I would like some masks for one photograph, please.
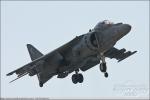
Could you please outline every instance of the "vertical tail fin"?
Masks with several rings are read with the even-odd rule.
[[[42,56],[43,56],[43,54],[33,46],[31,44],[27,44],[27,48],[29,52],[29,54],[31,58],[32,61]],[[43,85],[43,83],[42,74],[44,73],[38,73],[37,75],[39,82],[40,87],[44,86]],[[44,82],[46,81],[45,79]],[[42,80],[42,84],[41,82]],[[51,77],[52,77],[52,76],[51,75]]]
[[[31,60],[34,60],[44,55],[33,46],[31,44],[27,44],[27,48],[29,52],[30,58],[31,56]]]

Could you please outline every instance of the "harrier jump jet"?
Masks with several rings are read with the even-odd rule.
[[[105,59],[106,57],[111,58],[115,58],[119,62],[132,55],[138,51],[130,52],[132,51],[126,51],[126,49],[120,49],[120,50],[114,47],[114,46],[118,40],[119,40],[124,36],[131,30],[131,26],[129,24],[117,23],[115,24],[107,20],[103,20],[105,21],[100,22],[92,29],[91,29],[85,34],[78,36],[77,35],[74,39],[58,48],[51,52],[45,55],[44,55],[34,47],[30,44],[26,44],[32,61],[29,63],[7,74],[7,76],[9,76],[15,73],[17,76],[17,78],[11,81],[11,82],[22,77],[26,75],[32,76],[37,75],[39,82],[39,86],[42,87],[44,83],[45,83],[54,76],[57,75],[57,78],[63,78],[67,77],[70,73],[74,72],[76,73],[72,75],[72,81],[74,84],[83,82],[83,75],[78,71],[86,71],[91,68],[98,64],[100,65],[99,67],[101,72],[103,72],[105,77],[108,77],[107,68]]]

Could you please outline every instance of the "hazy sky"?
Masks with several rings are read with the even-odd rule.
[[[148,97],[149,87],[148,88],[149,80],[149,9],[149,5],[148,1],[69,1],[27,1],[29,2],[21,1],[2,1],[1,4],[1,71],[1,93],[2,97],[49,97],[60,98],[71,97],[82,98],[87,97],[93,98],[106,97],[121,97],[136,96]],[[6,74],[22,66],[31,61],[26,47],[27,43],[33,44],[37,48],[43,53],[45,54],[60,46],[74,38],[75,36],[80,35],[86,33],[89,29],[94,27],[99,21],[105,20],[105,18],[115,23],[121,22],[131,24],[133,29],[114,46],[119,49],[124,48],[132,51],[137,50],[138,52],[130,57],[119,63],[114,59],[106,59],[108,68],[109,77],[108,79],[104,78],[103,73],[101,73],[98,65],[89,70],[83,73],[84,78],[84,82],[81,84],[73,84],[71,79],[72,73],[65,79],[58,79],[54,77],[45,84],[43,88],[40,88],[39,85],[38,80],[36,76],[32,77],[26,76],[10,84],[8,83],[16,76],[7,77]],[[129,86],[129,90],[127,90]]]

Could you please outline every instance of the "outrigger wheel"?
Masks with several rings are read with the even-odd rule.
[[[43,87],[43,83],[41,81],[39,84],[40,87]]]

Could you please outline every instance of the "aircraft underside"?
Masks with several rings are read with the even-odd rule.
[[[104,21],[99,23],[91,30],[90,29],[88,33],[78,36],[69,42],[60,47],[53,51],[45,55],[44,55],[33,46],[31,44],[27,44],[28,51],[32,61],[29,63],[7,74],[7,76],[9,76],[15,73],[18,77],[16,79],[11,81],[12,82],[26,75],[32,76],[37,75],[39,82],[39,86],[42,87],[44,83],[45,83],[54,76],[57,75],[57,78],[63,78],[67,77],[69,73],[75,72],[72,76],[72,81],[74,84],[81,83],[83,82],[84,78],[82,74],[78,71],[86,71],[98,64],[99,64],[99,68],[106,78],[108,77],[107,69],[107,65],[105,59],[107,57],[111,59],[113,58],[117,60],[119,62],[123,60],[137,52],[137,51],[132,52],[130,51],[126,51],[126,49],[118,49],[113,46],[117,43],[118,39],[119,40],[124,36],[131,30],[131,26],[128,24],[119,23],[115,24],[111,23],[108,21]]]

